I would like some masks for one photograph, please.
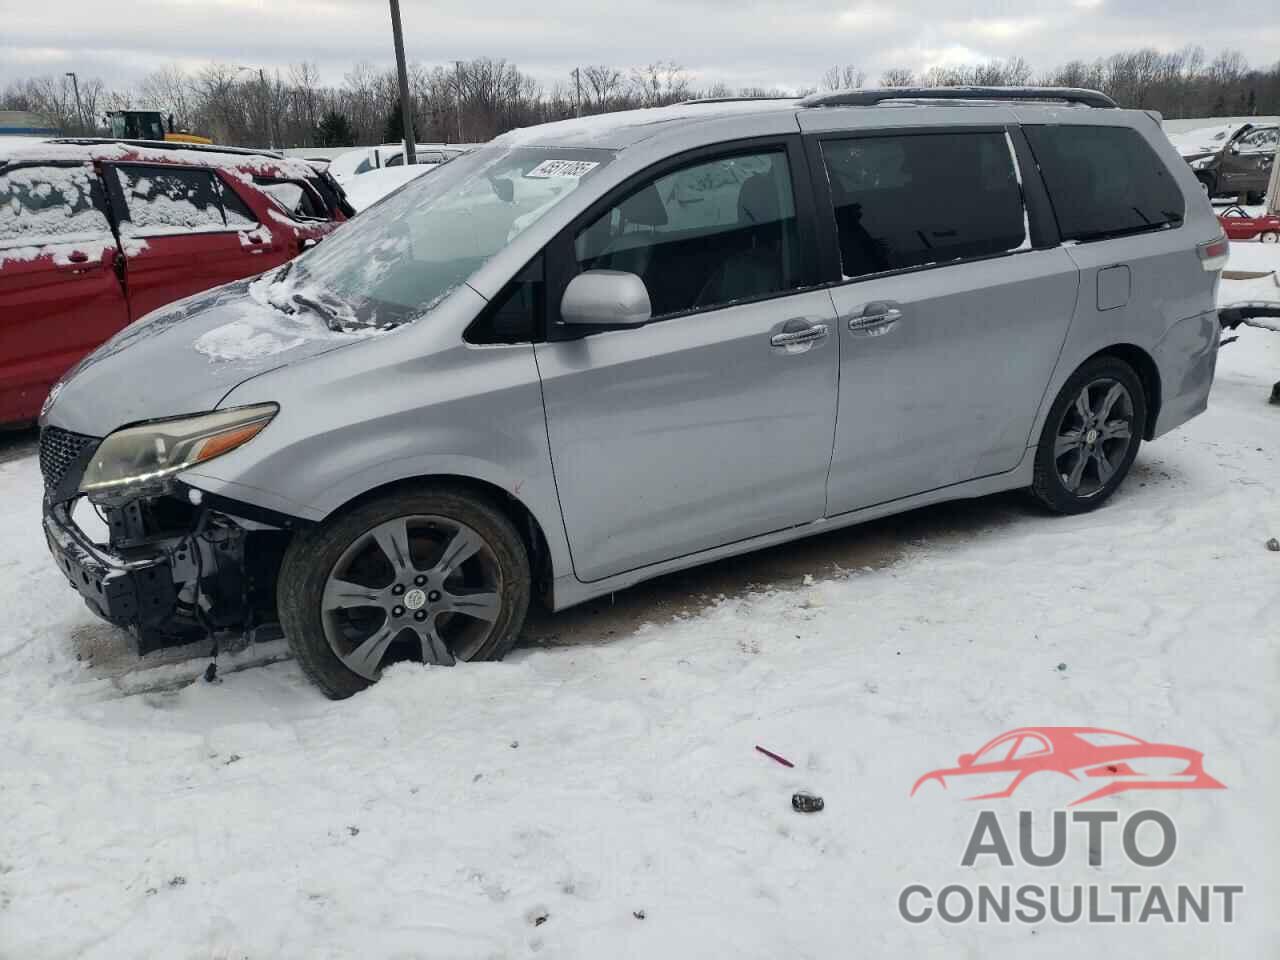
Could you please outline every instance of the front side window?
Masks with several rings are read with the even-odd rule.
[[[1011,758],[1020,759],[1050,752],[1046,742],[1038,736],[1023,736]]]
[[[129,166],[115,168],[124,197],[128,221],[121,224],[121,234],[152,236],[177,233],[219,231],[227,229],[219,194],[219,187],[210,171],[198,168]]]
[[[1263,128],[1249,133],[1238,141],[1241,153],[1274,153],[1280,136],[1280,128]]]
[[[1183,197],[1170,172],[1137,131],[1126,127],[1079,125],[1030,125],[1023,127],[1048,190],[1062,239],[1083,242],[1180,225],[1186,208]]]
[[[836,220],[843,273],[847,279],[888,271],[994,255],[1024,248],[1029,242],[1021,188],[1012,148],[1004,132],[982,132],[875,137],[823,142],[822,148]]]
[[[648,289],[654,318],[733,303],[794,289],[802,283],[797,220],[790,172],[784,150],[779,150],[702,162],[645,182],[576,236],[575,251],[578,270],[607,269],[638,274]]]
[[[298,296],[322,309],[336,328],[390,328],[420,318],[494,256],[610,162],[614,153],[600,149],[496,146],[480,148],[426,176],[415,179],[344,226],[324,243],[298,258],[271,294],[274,302]]]
[[[53,166],[18,166],[0,170],[0,244],[11,246],[18,244],[36,245],[111,236],[111,228],[104,209],[100,182],[91,165],[65,167]]]

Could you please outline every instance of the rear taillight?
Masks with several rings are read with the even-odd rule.
[[[1222,270],[1228,262],[1230,247],[1229,241],[1225,235],[1220,235],[1218,238],[1198,245],[1197,252],[1202,264],[1203,269],[1208,272],[1216,272]]]

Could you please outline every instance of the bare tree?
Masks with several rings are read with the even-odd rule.
[[[915,73],[908,68],[900,67],[891,67],[883,73],[880,82],[883,87],[906,87],[913,86],[916,82]]]
[[[607,65],[592,65],[582,69],[581,74],[588,91],[588,101],[598,112],[605,112],[622,91],[623,77],[621,71]]]

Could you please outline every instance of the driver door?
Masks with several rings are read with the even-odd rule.
[[[588,582],[822,518],[836,412],[838,361],[833,302],[824,290],[805,289],[815,280],[811,199],[797,138],[787,137],[663,165],[608,196],[551,247],[563,282],[553,287],[549,341],[536,346],[554,471],[576,576]],[[624,270],[641,276],[649,293],[654,319],[640,327],[576,335],[557,322],[559,294],[572,276],[589,269]],[[789,344],[781,333],[806,330],[804,342]]]

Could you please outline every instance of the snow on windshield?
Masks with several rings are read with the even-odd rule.
[[[568,196],[612,158],[612,153],[597,150],[513,149],[484,148],[449,162],[422,176],[343,228],[323,245],[299,259],[289,282],[309,283],[322,291],[317,299],[330,308],[345,307],[341,324],[391,328],[424,315],[486,262]]]
[[[192,345],[195,350],[215,362],[253,361],[279,354],[316,340],[332,340],[335,345],[361,339],[379,331],[353,324],[349,315],[341,315],[342,305],[323,305],[324,314],[306,305],[319,304],[324,292],[291,281],[288,268],[259,276],[248,285],[248,298],[238,301],[239,316],[202,334]],[[340,312],[335,318],[328,313],[331,308]]]

